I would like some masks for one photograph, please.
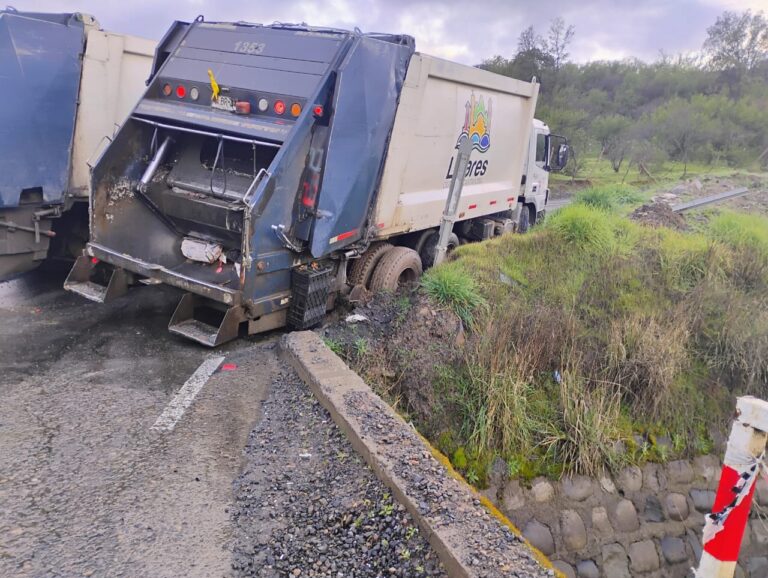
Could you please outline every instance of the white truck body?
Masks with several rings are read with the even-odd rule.
[[[88,197],[90,184],[90,167],[126,118],[146,88],[145,83],[150,74],[156,42],[142,38],[102,31],[93,20],[88,27],[86,48],[81,78],[78,109],[74,135],[69,195],[75,197]]]
[[[547,137],[550,133],[549,127],[539,119],[534,119],[532,131],[529,141],[529,150],[526,156],[524,168],[525,182],[521,185],[520,196],[520,203],[531,208],[533,213],[529,222],[534,223],[537,215],[541,214],[545,209],[548,200],[549,186],[549,172],[547,168],[548,155],[547,144]]]
[[[458,209],[458,222],[516,209],[538,93],[539,85],[498,75],[476,68],[417,53],[412,56],[401,95],[372,220],[376,228],[375,237],[382,238],[439,226],[456,160],[459,138],[473,138],[473,146]]]

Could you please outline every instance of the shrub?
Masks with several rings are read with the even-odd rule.
[[[610,221],[604,212],[589,206],[576,204],[560,210],[547,220],[546,227],[551,230],[567,245],[569,250],[601,252],[605,253],[610,251],[615,243],[614,231]]]

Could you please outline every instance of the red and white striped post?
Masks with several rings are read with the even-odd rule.
[[[707,515],[704,531],[702,556],[695,574],[696,578],[732,578],[735,572],[737,560],[750,511],[757,480],[761,474],[761,470],[768,440],[768,402],[749,396],[738,398],[736,415],[729,438],[720,480],[712,514]]]

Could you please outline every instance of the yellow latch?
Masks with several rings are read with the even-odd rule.
[[[208,73],[210,81],[210,85],[212,89],[212,100],[217,101],[220,92],[220,88],[215,78],[212,70],[208,68]]]

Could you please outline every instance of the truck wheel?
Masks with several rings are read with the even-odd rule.
[[[384,255],[394,247],[390,244],[384,242],[372,243],[361,257],[355,260],[351,263],[347,281],[349,285],[354,286],[361,285],[368,288],[374,269]]]
[[[383,256],[374,270],[370,283],[370,288],[372,292],[388,291],[393,292],[403,285],[415,282],[421,275],[423,270],[421,259],[415,250],[405,247],[395,247]]]
[[[434,231],[425,241],[419,253],[422,263],[423,269],[431,268],[434,264],[439,236],[439,231]],[[459,246],[460,243],[459,238],[455,233],[451,233],[449,238],[447,252],[449,253]]]
[[[521,234],[524,234],[528,232],[530,228],[530,209],[528,205],[524,205],[521,210],[519,218],[517,232]]]

